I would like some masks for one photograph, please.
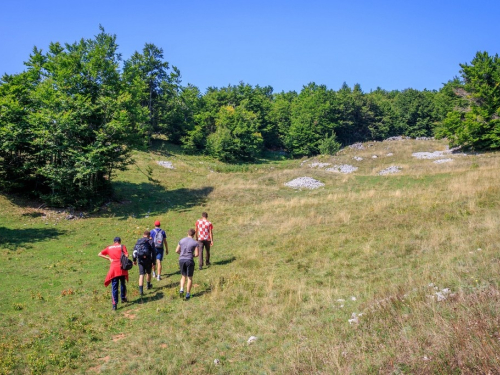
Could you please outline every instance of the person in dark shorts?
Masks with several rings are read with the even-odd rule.
[[[179,264],[181,272],[180,291],[181,298],[184,294],[184,286],[187,277],[186,295],[185,296],[186,300],[189,300],[191,296],[190,292],[192,285],[192,279],[194,272],[195,265],[194,261],[194,257],[197,257],[199,254],[199,245],[197,241],[193,238],[196,233],[194,229],[188,229],[188,236],[180,240],[178,244],[176,249],[176,253],[180,254],[179,259]]]
[[[159,220],[156,220],[154,224],[155,228],[151,230],[150,235],[154,245],[156,253],[156,276],[158,281],[161,281],[162,262],[164,254],[168,256],[168,245],[166,239],[166,232],[160,228],[161,224]]]
[[[210,265],[210,249],[213,244],[213,227],[212,223],[208,219],[208,215],[207,211],[202,213],[202,218],[196,221],[195,225],[196,231],[196,237],[195,237],[199,244],[199,269],[202,270],[204,263],[203,256],[204,248],[206,252],[206,266]]]
[[[134,264],[138,263],[139,271],[139,289],[140,295],[143,295],[144,274],[146,275],[147,287],[148,290],[152,288],[151,279],[151,273],[152,267],[156,258],[155,255],[155,250],[151,243],[150,238],[149,240],[150,234],[148,230],[143,233],[143,237],[138,240],[134,248],[133,254],[133,258]]]

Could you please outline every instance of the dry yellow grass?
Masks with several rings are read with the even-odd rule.
[[[121,341],[133,355],[120,364],[120,349],[106,341],[113,329],[108,321],[122,323],[123,316],[108,316],[101,311],[108,298],[106,292],[90,297],[82,290],[73,298],[88,309],[64,307],[88,320],[92,328],[101,332],[104,341],[83,342],[85,356],[75,364],[80,373],[99,365],[98,351],[105,350],[112,358],[98,369],[102,374],[153,371],[157,373],[230,374],[364,374],[499,373],[500,301],[499,282],[500,218],[499,153],[453,157],[453,163],[439,164],[411,157],[413,152],[445,150],[443,141],[403,141],[366,144],[364,150],[345,149],[338,156],[247,167],[243,170],[190,156],[167,157],[138,154],[140,168],[152,167],[160,186],[149,204],[166,195],[169,200],[190,198],[195,203],[175,206],[160,217],[166,222],[171,246],[181,237],[203,210],[208,212],[215,225],[216,242],[213,251],[212,267],[195,273],[195,298],[184,304],[177,296],[178,274],[157,285],[157,298],[129,307],[138,316],[121,329],[126,336]],[[105,217],[87,219],[79,230],[72,222],[64,223],[68,236],[79,241],[97,224],[108,234],[119,220],[131,241],[152,219],[134,218],[116,211]],[[296,191],[285,186],[286,182],[301,176],[314,177],[326,185],[316,190]],[[315,161],[359,166],[355,173],[346,175],[308,166]],[[16,334],[30,335],[28,327],[41,317],[31,310],[23,313],[25,325],[16,327]],[[4,222],[18,222],[23,214],[13,206],[3,214]],[[210,187],[204,200],[197,201],[188,194],[201,187]],[[377,172],[392,165],[403,167],[399,173],[380,177]],[[161,169],[154,163],[161,159],[174,160],[176,170]],[[11,328],[5,328],[2,353],[7,358]],[[118,176],[120,181],[134,180],[134,169]],[[0,312],[13,322],[17,322],[10,306]],[[167,273],[176,273],[175,260],[167,258]],[[45,315],[44,329],[52,332],[55,322]],[[439,302],[437,293],[447,288],[451,291]],[[359,314],[358,323],[349,323],[353,313]],[[225,168],[236,170],[220,173],[210,171]],[[149,194],[139,195],[140,202],[147,201]],[[253,335],[259,338],[249,345],[247,339]],[[54,309],[62,308],[61,302],[56,301]],[[39,349],[22,352],[35,355]],[[157,334],[143,327],[155,327]],[[27,373],[33,364],[21,368]],[[71,274],[63,275],[71,284]],[[364,157],[362,161],[353,160],[354,156]],[[46,339],[49,346],[59,344]],[[83,285],[93,285],[85,278]],[[25,255],[17,253],[21,261]]]

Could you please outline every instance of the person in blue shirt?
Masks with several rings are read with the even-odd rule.
[[[151,230],[150,235],[154,245],[156,253],[156,276],[158,281],[162,280],[161,279],[162,262],[164,254],[168,256],[168,245],[166,239],[166,235],[165,231],[160,228],[161,224],[159,220],[156,220],[154,224],[155,228]],[[155,272],[153,270],[153,277],[155,276]]]

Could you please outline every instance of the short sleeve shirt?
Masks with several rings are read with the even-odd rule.
[[[157,246],[154,244],[154,240],[157,232],[160,231],[161,231],[162,234],[164,239],[166,240],[167,236],[165,231],[160,228],[155,228],[150,231],[150,236],[152,239],[153,247]],[[157,247],[159,248],[163,248],[163,241],[161,247]]]
[[[189,237],[185,237],[179,241],[180,251],[180,255],[179,260],[193,260],[195,248],[198,247],[198,242],[193,239]]]
[[[198,233],[198,239],[199,241],[212,240],[210,236],[210,231],[212,230],[213,232],[213,224],[204,218],[196,221],[196,226]]]

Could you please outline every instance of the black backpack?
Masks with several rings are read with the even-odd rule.
[[[121,269],[125,270],[129,270],[133,267],[133,263],[125,254],[123,250],[123,245],[121,245],[121,256],[120,261],[121,265]]]
[[[137,242],[135,246],[135,250],[137,251],[137,257],[139,261],[145,261],[143,260],[151,261],[151,252],[150,245],[147,238],[142,238],[137,241]]]

